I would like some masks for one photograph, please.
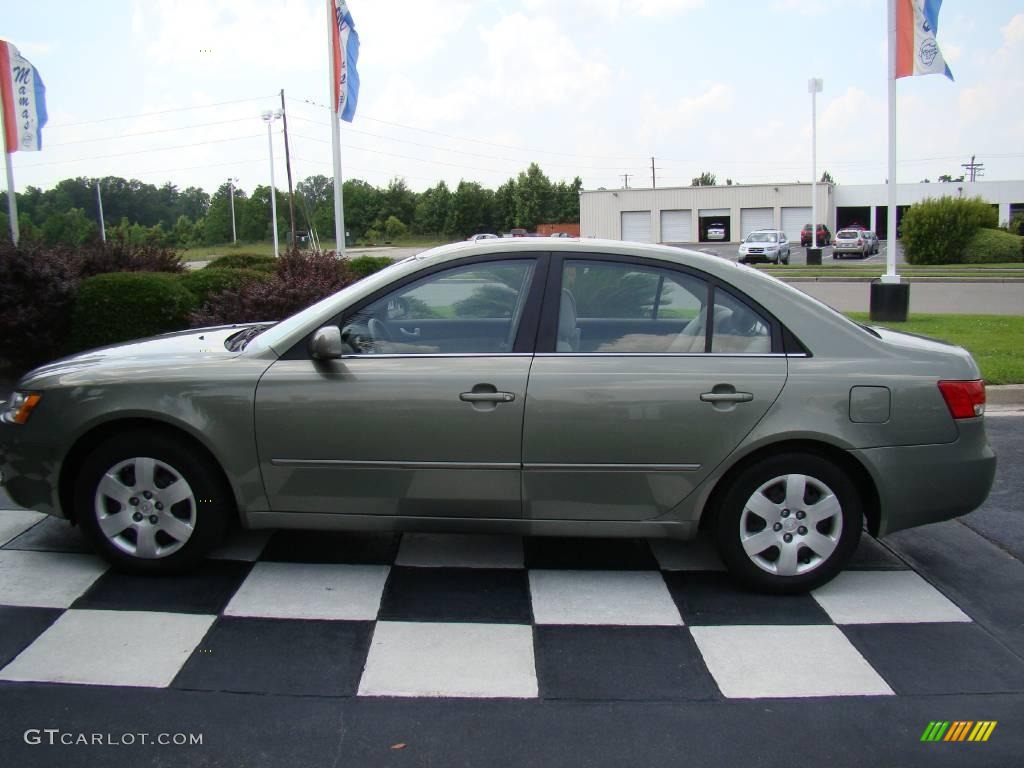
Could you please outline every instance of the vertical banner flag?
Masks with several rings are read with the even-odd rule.
[[[896,38],[897,42],[895,78],[932,74],[943,74],[953,81],[953,76],[942,55],[935,38],[937,32],[938,16],[942,0],[897,0]]]
[[[24,58],[13,44],[0,40],[0,96],[2,104],[6,152],[11,153],[19,150],[28,151],[39,151],[41,147],[41,130],[47,120],[45,101],[45,88],[37,70],[28,60]]]
[[[351,123],[358,103],[359,79],[356,67],[359,53],[359,40],[346,0],[328,0],[333,15],[332,26],[332,58],[334,97],[333,111],[344,120]]]

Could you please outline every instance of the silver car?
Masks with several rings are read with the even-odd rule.
[[[849,255],[855,255],[861,258],[865,258],[873,252],[872,239],[866,235],[865,231],[857,229],[842,229],[837,232],[833,245],[833,259],[844,258]]]
[[[738,249],[739,262],[746,264],[762,262],[778,264],[788,264],[790,259],[790,248],[788,240],[783,232],[776,230],[757,230],[749,233]]]
[[[611,241],[543,238],[452,244],[399,262],[278,323],[196,329],[86,352],[42,367],[21,378],[13,398],[0,411],[0,473],[15,502],[80,524],[114,565],[137,572],[177,571],[197,563],[236,518],[246,528],[366,529],[692,538],[700,528],[709,530],[731,572],[748,587],[773,592],[803,591],[822,584],[839,572],[857,546],[863,525],[875,536],[964,514],[983,502],[992,483],[996,459],[985,436],[983,383],[967,351],[935,340],[858,325],[785,283],[730,261],[676,248]]]

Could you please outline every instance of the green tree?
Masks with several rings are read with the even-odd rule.
[[[465,237],[475,233],[493,231],[493,203],[494,193],[475,182],[461,181],[452,196],[444,229],[445,232],[454,236]]]
[[[550,223],[578,223],[580,215],[579,206],[579,197],[582,186],[582,180],[578,175],[570,185],[561,180],[554,185],[553,192],[552,209],[549,219]]]
[[[195,221],[205,218],[205,227],[204,232],[207,239],[207,244],[215,244],[228,243],[232,241],[231,209],[231,186],[230,182],[225,182],[218,189],[211,198],[205,217],[188,217]],[[239,214],[246,204],[247,199],[244,191],[236,187],[234,193],[235,200],[236,230],[239,222]]]
[[[384,228],[385,238],[389,241],[393,241],[405,235],[407,231],[406,225],[394,215],[393,215],[388,217],[384,224]]]
[[[699,176],[692,179],[691,186],[715,186],[717,182],[715,174],[705,171],[700,174]]]
[[[404,179],[397,177],[390,179],[387,189],[381,194],[381,205],[378,213],[379,217],[386,220],[389,216],[394,216],[403,222],[412,221],[414,217],[417,199],[416,194],[409,189]]]
[[[440,181],[436,186],[428,189],[419,196],[413,221],[413,231],[422,234],[441,234],[445,232],[446,220],[451,202],[452,194],[444,181]]]
[[[825,170],[822,175],[820,181],[822,183],[827,183],[834,184],[836,183],[828,170]]]
[[[72,208],[68,211],[51,213],[43,223],[41,230],[42,240],[47,245],[64,244],[74,246],[79,246],[98,236],[98,228],[95,222],[89,219],[81,208]]]
[[[536,163],[531,163],[525,172],[520,172],[516,180],[513,199],[515,207],[515,225],[533,231],[537,225],[550,217],[552,198],[552,187],[551,182]]]
[[[497,188],[494,194],[492,215],[496,231],[507,231],[515,226],[515,196],[516,180],[511,178]]]

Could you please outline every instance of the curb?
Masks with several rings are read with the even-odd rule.
[[[986,405],[1005,405],[1024,406],[1024,384],[1013,384],[1009,385],[996,385],[986,386]]]

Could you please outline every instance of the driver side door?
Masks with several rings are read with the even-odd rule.
[[[360,303],[338,319],[349,352],[338,360],[316,361],[308,355],[285,355],[261,378],[256,395],[256,433],[265,488],[273,511],[325,514],[521,518],[521,449],[523,412],[545,270],[538,267],[541,256],[520,257],[483,258],[415,276]]]

